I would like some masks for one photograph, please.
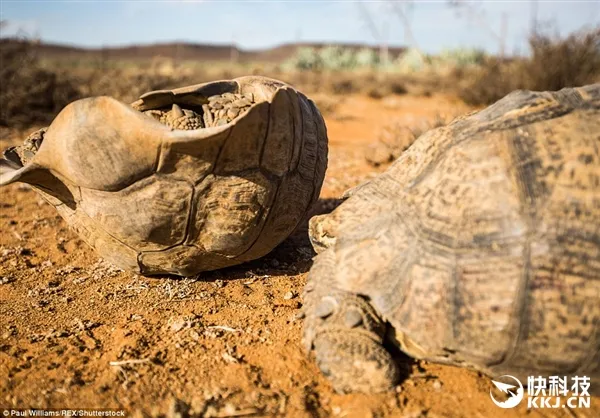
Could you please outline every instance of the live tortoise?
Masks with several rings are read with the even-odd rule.
[[[188,276],[258,258],[269,252],[292,232],[318,197],[327,164],[327,140],[325,124],[313,102],[287,84],[262,77],[242,77],[234,80],[207,83],[172,90],[147,93],[130,106],[108,97],[90,98],[76,101],[65,108],[48,128],[32,134],[22,146],[7,150],[0,162],[2,185],[18,181],[29,183],[48,200],[77,232],[106,259],[125,269],[147,275],[165,273]]]
[[[318,255],[310,272],[304,295],[305,328],[304,339],[307,350],[314,350],[318,365],[339,392],[387,390],[399,377],[398,367],[384,345],[392,342],[411,357],[473,368],[490,375],[511,374],[526,384],[528,376],[589,376],[597,391],[600,378],[600,84],[554,92],[515,91],[485,110],[457,119],[446,126],[425,133],[384,173],[352,191],[349,198],[330,214],[313,218],[310,223],[311,239]]]

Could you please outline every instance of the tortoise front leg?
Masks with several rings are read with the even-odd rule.
[[[309,280],[304,291],[304,343],[307,351],[314,350],[317,363],[322,372],[330,379],[335,390],[342,393],[353,392],[380,392],[388,390],[396,383],[399,377],[398,368],[391,355],[383,346],[386,326],[365,298],[335,288],[332,273],[335,269],[333,249],[329,249],[317,257],[309,275]]]

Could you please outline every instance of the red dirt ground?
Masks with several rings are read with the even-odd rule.
[[[73,233],[52,208],[27,186],[13,185],[0,192],[0,408],[122,408],[137,416],[281,416],[304,417],[323,416],[346,417],[493,417],[516,416],[547,417],[600,416],[600,399],[592,398],[592,409],[528,410],[523,403],[514,410],[501,410],[490,401],[491,379],[472,371],[422,362],[408,362],[411,373],[393,392],[376,395],[337,395],[301,347],[302,321],[296,318],[302,303],[300,296],[313,255],[304,227],[264,259],[220,271],[202,274],[197,279],[147,278],[120,271],[104,262]],[[455,114],[469,110],[458,102],[444,97],[421,98],[402,96],[378,100],[359,96],[348,97],[326,116],[330,140],[330,163],[318,211],[327,211],[343,191],[375,175],[377,171],[365,163],[364,152],[382,126],[397,118],[411,125],[444,113]],[[21,141],[28,132],[4,132],[1,148]]]

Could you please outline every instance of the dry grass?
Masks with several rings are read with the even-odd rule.
[[[151,71],[137,71],[133,69],[121,69],[117,68],[104,71],[85,71],[78,74],[70,73],[70,77],[77,85],[81,97],[108,95],[127,103],[134,101],[141,95],[149,91],[170,88],[179,87],[178,80],[175,76],[165,75]]]
[[[20,42],[18,43],[2,44],[0,50],[0,107],[0,125],[22,127],[38,122],[43,123],[49,122],[55,113],[71,101],[78,97],[78,93],[76,89],[69,81],[62,78],[57,73],[43,69],[28,42]]]
[[[571,35],[564,39],[554,39],[550,37],[538,35],[531,38],[530,43],[533,52],[533,56],[528,66],[530,77],[529,84],[533,90],[558,90],[564,87],[573,86],[579,86],[600,81],[600,27],[595,30]]]
[[[371,71],[358,72],[320,71],[284,71],[281,66],[271,63],[260,63],[232,65],[228,62],[210,64],[157,58],[143,61],[85,59],[42,62],[36,57],[34,44],[26,42],[0,42],[0,82],[2,86],[0,93],[0,126],[21,127],[49,122],[68,103],[82,97],[109,95],[125,102],[131,102],[147,91],[170,88],[251,74],[261,74],[286,81],[307,94],[331,95],[330,105],[350,94],[363,94],[376,99],[402,94],[421,95],[443,92],[455,94],[468,104],[478,106],[490,104],[516,89],[553,90],[600,81],[600,29],[577,33],[561,39],[554,36],[538,35],[531,38],[532,55],[529,59],[504,60],[490,57],[482,67],[457,70],[449,74],[401,74]]]
[[[172,60],[162,59],[140,62],[81,60],[77,62],[41,61],[35,56],[35,50],[26,42],[2,45],[2,68],[0,75],[2,84],[0,126],[23,127],[28,125],[49,123],[64,106],[74,100],[85,97],[107,95],[127,103],[136,100],[141,94],[154,90],[173,88],[220,79],[228,79],[250,74],[260,74],[283,80],[311,96],[318,93],[321,97],[329,94],[335,102],[350,94],[364,94],[376,99],[406,93],[405,82],[396,74],[325,72],[287,72],[274,65],[217,65],[203,66],[185,62],[175,65]]]
[[[2,42],[0,50],[0,83],[3,87],[0,91],[0,126],[25,127],[35,124],[48,124],[64,106],[76,99],[92,96],[109,95],[126,102],[132,101],[147,91],[177,86],[179,80],[171,74],[166,73],[160,66],[152,66],[143,69],[132,67],[108,67],[100,63],[78,68],[63,66],[46,65],[37,58],[33,43],[25,41],[19,42]]]
[[[563,38],[545,34],[536,34],[529,39],[532,54],[530,58],[521,60],[503,61],[496,58],[490,58],[470,83],[460,85],[458,94],[467,104],[476,105],[485,105],[493,103],[512,91],[519,89],[524,89],[541,91],[546,90],[558,90],[565,87],[579,86],[600,81],[600,28],[594,30],[578,32]],[[462,74],[454,74],[457,79],[464,78]]]
[[[325,71],[308,71],[286,72],[275,69],[268,75],[283,80],[305,92],[310,93],[320,93],[336,95],[364,94],[370,97],[378,99],[392,95],[402,95],[407,93],[406,82],[403,76],[392,73],[379,73],[371,71],[359,72]]]

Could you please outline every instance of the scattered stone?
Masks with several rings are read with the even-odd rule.
[[[34,307],[38,308],[42,308],[48,306],[50,302],[48,300],[44,299],[40,299],[40,300],[34,302],[33,305]]]
[[[12,255],[23,256],[29,256],[33,255],[33,253],[30,249],[19,246],[15,247],[9,248],[3,248],[1,253],[0,254],[4,257]]]
[[[81,270],[79,267],[75,267],[70,265],[68,265],[56,270],[56,273],[59,275],[65,275]]]
[[[49,281],[47,285],[49,289],[50,288],[56,288],[60,286],[60,282],[57,280],[55,279],[53,279]]]
[[[33,255],[32,251],[30,249],[21,247],[17,247],[16,250],[17,255],[24,256],[29,256]]]
[[[238,364],[239,362],[239,361],[235,356],[228,352],[224,352],[221,357],[228,363],[233,364]]]
[[[17,334],[17,327],[14,325],[10,325],[7,327],[7,331],[2,334],[2,338],[4,339],[8,339],[9,337],[14,336]]]
[[[11,276],[0,276],[0,285],[2,285],[14,282],[16,280]]]
[[[245,284],[242,285],[242,290],[241,290],[243,295],[246,296],[250,295],[252,292],[252,288]]]
[[[176,333],[180,331],[185,328],[189,328],[191,325],[190,321],[189,321],[184,318],[170,318],[168,322],[169,327],[171,331]]]
[[[109,263],[102,259],[98,259],[98,260],[89,270],[92,279],[96,280],[114,277],[125,271]]]

